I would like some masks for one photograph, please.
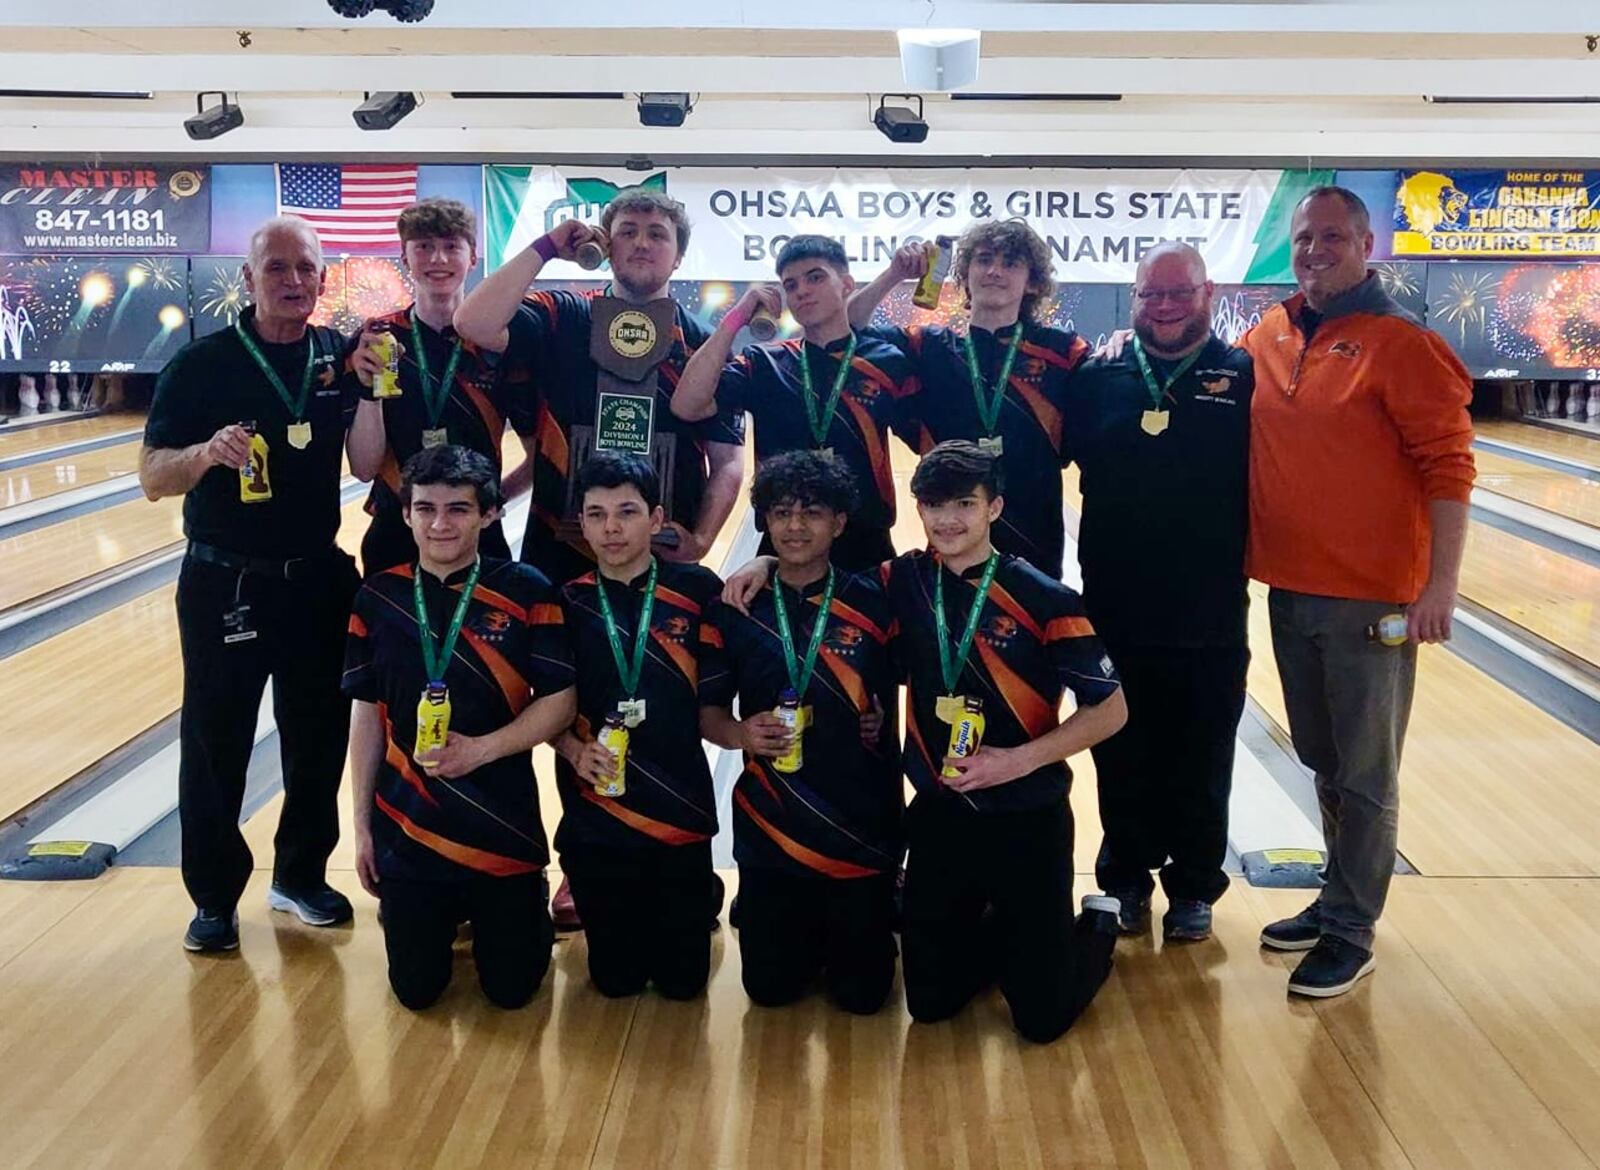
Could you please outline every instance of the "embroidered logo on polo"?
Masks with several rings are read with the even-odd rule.
[[[985,642],[998,648],[1003,647],[1015,638],[1019,630],[1019,625],[1015,619],[1005,614],[995,614],[988,619],[980,629]]]
[[[494,643],[500,642],[507,631],[511,628],[512,622],[511,616],[501,610],[491,610],[482,617],[480,634],[485,640]]]
[[[676,641],[681,641],[687,636],[691,624],[688,618],[680,615],[672,615],[663,622],[663,632],[670,638]]]
[[[847,624],[840,624],[828,634],[824,642],[829,648],[844,654],[848,654],[862,645],[864,640],[863,632],[857,627]]]
[[[1329,353],[1352,359],[1358,357],[1362,352],[1363,348],[1360,343],[1347,340],[1341,340],[1333,343],[1329,349]]]

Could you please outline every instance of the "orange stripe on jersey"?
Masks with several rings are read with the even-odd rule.
[[[391,448],[386,448],[382,464],[379,473],[379,478],[398,496],[402,483],[402,475],[399,463]]]
[[[697,686],[698,676],[698,663],[694,655],[684,646],[674,641],[659,630],[652,628],[651,637],[668,655],[685,675],[691,686]]]
[[[661,822],[624,806],[617,799],[600,796],[587,782],[580,779],[575,784],[581,796],[637,831],[669,845],[682,845],[711,839],[708,834],[697,833]]]
[[[428,790],[422,778],[413,767],[409,753],[395,741],[393,725],[389,718],[386,706],[380,702],[379,708],[386,734],[386,761],[423,799],[436,806],[440,803]]]
[[[658,584],[656,590],[657,599],[673,605],[685,610],[694,615],[699,616],[702,611],[700,604],[680,593],[665,586]]]
[[[849,605],[835,598],[832,604],[833,612],[870,635],[882,645],[888,641],[889,633],[878,626],[870,619]]]
[[[569,453],[567,440],[559,424],[545,403],[541,402],[535,433],[535,440],[539,455],[552,465],[563,475],[567,474]]]
[[[820,656],[855,705],[858,711],[866,712],[871,704],[861,675],[844,658],[831,648],[825,645],[820,650]]]
[[[724,641],[719,629],[710,623],[702,622],[699,628],[699,639],[702,644],[709,645],[719,649],[723,648]]]
[[[528,612],[526,621],[528,625],[563,625],[565,621],[564,614],[559,604],[553,603],[535,603]]]
[[[356,613],[352,612],[349,621],[347,629],[348,634],[359,637],[366,637],[368,634],[368,629],[362,618]]]
[[[477,654],[490,671],[502,691],[513,714],[520,714],[530,703],[530,689],[526,680],[497,650],[469,628],[463,627],[459,634]]]
[[[864,405],[852,398],[845,397],[840,400],[855,417],[860,431],[880,497],[892,512],[894,508],[895,495],[890,464],[887,453],[881,441],[876,425]]]
[[[765,834],[787,854],[808,868],[834,878],[845,879],[872,876],[880,872],[851,863],[830,858],[797,842],[769,822],[757,812],[743,793],[735,788],[734,799]]]
[[[902,397],[901,385],[885,372],[868,359],[856,355],[852,360],[852,368],[863,375],[863,377],[877,385],[893,397]]]
[[[411,562],[406,562],[385,570],[383,575],[396,575],[406,580],[410,580],[414,574],[414,564]]]
[[[781,805],[783,800],[766,769],[756,757],[748,756],[748,766],[751,773],[774,800]]]
[[[1042,428],[1048,435],[1053,449],[1060,452],[1063,423],[1061,412],[1032,385],[1014,374],[1010,381],[1010,386],[1027,404]]]
[[[1038,623],[997,581],[991,584],[989,597],[1002,609],[1037,639],[1041,641],[1045,641],[1045,633]]]
[[[559,325],[559,314],[554,296],[548,292],[542,291],[524,295],[523,302],[537,308],[543,312],[548,319],[548,323],[552,331]]]
[[[1050,620],[1045,627],[1044,641],[1048,643],[1063,639],[1094,636],[1095,632],[1091,622],[1086,617],[1076,616],[1064,616]]]
[[[519,860],[453,841],[418,825],[399,810],[388,804],[380,795],[375,798],[378,808],[397,824],[408,837],[452,861],[476,871],[499,877],[511,876],[540,871],[544,866]]]
[[[1080,336],[1075,336],[1066,353],[1025,340],[1019,346],[1020,352],[1057,367],[1072,370],[1086,358],[1090,351],[1088,343]]]
[[[480,584],[474,589],[474,600],[482,600],[487,604],[506,612],[524,624],[530,624],[529,613],[524,608],[498,592],[494,590],[486,588]]]
[[[1031,738],[1038,738],[1057,724],[1057,712],[1005,662],[999,653],[980,641],[977,645],[981,657],[1002,697]]]
[[[492,403],[472,381],[463,375],[457,374],[457,388],[464,391],[480,416],[491,440],[498,444],[503,434],[504,420]]]

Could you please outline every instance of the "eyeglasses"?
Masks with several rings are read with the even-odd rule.
[[[1143,289],[1135,291],[1135,297],[1142,303],[1158,302],[1164,300],[1168,300],[1176,302],[1185,302],[1191,300],[1199,290],[1199,286],[1185,286],[1177,288],[1161,289]]]

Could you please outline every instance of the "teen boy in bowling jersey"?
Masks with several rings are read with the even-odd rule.
[[[907,553],[882,570],[899,631],[894,649],[907,683],[908,728],[901,762],[917,792],[906,817],[908,856],[902,921],[903,969],[909,1012],[918,1021],[938,1021],[958,1013],[988,982],[997,981],[1021,1036],[1040,1043],[1059,1038],[1085,1009],[1109,973],[1117,929],[1116,899],[1086,896],[1082,916],[1072,917],[1072,826],[1066,758],[1103,740],[1121,728],[1127,713],[1114,670],[1072,590],[993,546],[989,533],[1004,509],[994,456],[969,441],[938,444],[920,462],[911,484],[931,550]],[[952,723],[969,699],[980,700],[986,725],[978,751],[961,757],[947,755]],[[741,603],[753,580],[765,579],[765,562],[756,572],[735,574],[726,592],[731,603]],[[1059,702],[1070,688],[1078,709],[1060,721]]]

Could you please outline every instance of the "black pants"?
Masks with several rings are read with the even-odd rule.
[[[636,848],[609,848],[583,844],[564,844],[560,857],[587,940],[589,971],[593,984],[606,997],[637,995],[652,983],[661,994],[672,999],[690,999],[702,993],[709,975],[710,947],[708,916],[713,894],[713,871],[709,841],[677,846],[646,845]]]
[[[1246,647],[1198,648],[1153,648],[1107,645],[1120,675],[1128,708],[1128,721],[1119,733],[1093,748],[1104,837],[1096,865],[1097,880],[1106,891],[1132,891],[1146,897],[1154,887],[1150,871],[1158,869],[1167,898],[1215,902],[1229,887],[1223,867],[1227,849],[1228,808],[1238,723],[1243,710],[1249,653]]]
[[[909,807],[906,822],[909,851],[903,899],[903,974],[909,1011],[915,1021],[934,1022],[955,1015],[987,984],[997,980],[1019,1034],[1043,1044],[1060,1037],[1087,1007],[1110,972],[1115,938],[1074,919],[1072,896],[1072,816],[1067,803],[1015,812],[975,812],[954,797],[918,795]]]
[[[896,555],[888,529],[859,527],[852,520],[832,546],[830,554],[831,563],[840,570],[853,573],[873,572],[885,561],[894,559]],[[764,533],[757,549],[759,555],[774,554],[770,533]]]
[[[743,982],[748,997],[761,1006],[780,1006],[801,999],[820,976],[828,996],[845,1011],[866,1015],[880,1010],[892,987],[897,949],[893,938],[895,874],[889,874],[845,880],[800,875],[774,869],[740,866],[740,915],[739,942]]]
[[[419,556],[413,533],[398,514],[381,513],[374,517],[361,543],[361,565],[363,576],[369,577],[398,565],[415,563]],[[479,550],[483,557],[512,559],[501,521],[497,520],[481,532]]]
[[[449,984],[452,972],[452,949],[460,921],[472,924],[472,951],[481,988],[488,999],[504,1009],[522,1008],[537,991],[550,965],[554,932],[547,908],[548,887],[542,872],[505,877],[473,874],[458,882],[413,881],[384,877],[379,887],[390,983],[398,1001],[411,1010],[423,1010],[437,1001]]]
[[[336,797],[346,757],[351,705],[340,689],[347,624],[358,579],[353,559],[335,552],[302,581],[273,579],[187,558],[180,570],[176,598],[184,677],[180,733],[179,801],[184,885],[198,908],[228,914],[236,905],[252,872],[252,856],[238,825],[260,704],[268,677],[273,682],[273,708],[280,741],[285,800],[275,838],[274,883],[294,889],[317,889],[325,883],[326,862],[339,837]],[[225,645],[223,615],[237,600],[249,605],[254,638]]]

